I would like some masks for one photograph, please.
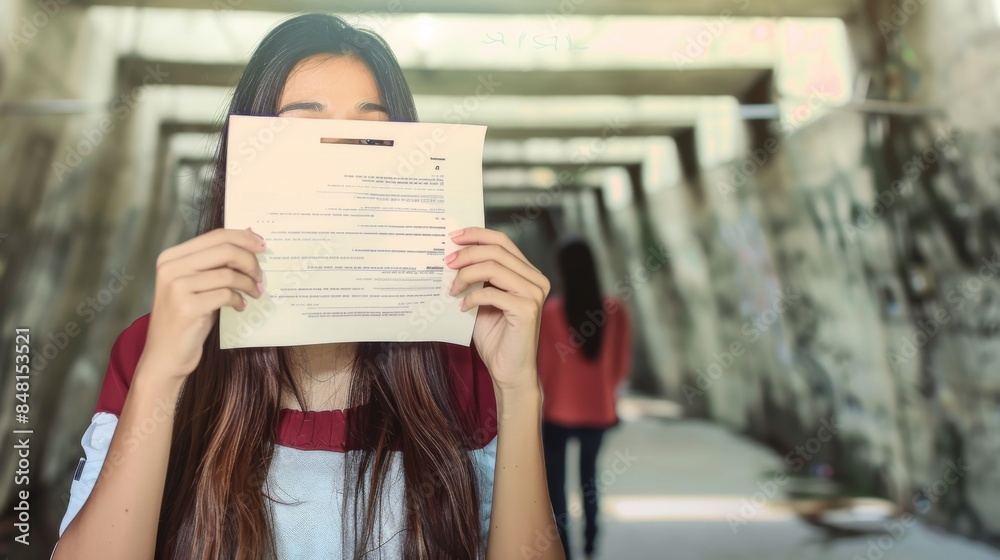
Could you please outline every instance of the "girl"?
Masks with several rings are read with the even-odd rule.
[[[247,303],[237,290],[256,298],[264,292],[257,257],[267,241],[249,230],[223,229],[227,137],[221,134],[201,235],[162,252],[158,258],[152,309],[117,337],[93,420],[83,438],[86,460],[75,476],[54,559],[380,558],[459,559],[563,558],[547,493],[540,434],[541,391],[537,377],[536,356],[540,311],[550,284],[503,233],[471,227],[451,233],[454,243],[465,246],[445,257],[446,265],[459,271],[450,293],[457,294],[478,281],[486,283],[459,302],[463,311],[479,305],[471,347],[434,343],[363,343],[219,350],[218,309],[226,305],[242,311]],[[281,22],[257,46],[235,91],[227,114],[320,118],[416,121],[414,102],[397,61],[381,38],[328,15],[303,15]]]
[[[568,439],[575,438],[580,442],[580,478],[585,516],[584,553],[590,559],[595,551],[598,503],[596,463],[605,430],[619,423],[615,410],[616,391],[629,372],[631,361],[631,327],[624,302],[616,297],[602,295],[591,251],[586,242],[577,238],[568,238],[561,243],[557,254],[564,295],[552,297],[545,303],[542,314],[538,366],[545,397],[543,413],[543,434],[548,486],[566,556],[570,557],[565,486],[565,456]]]

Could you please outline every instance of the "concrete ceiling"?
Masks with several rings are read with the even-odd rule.
[[[557,0],[507,0],[501,1],[461,0],[285,0],[76,0],[77,4],[127,7],[134,6],[202,10],[214,9],[281,12],[288,13],[314,11],[341,13],[446,13],[501,14],[584,15],[632,15],[724,17],[728,14],[741,17],[831,17],[848,18],[857,12],[858,0]]]
[[[394,0],[339,2],[298,0],[282,3],[255,0],[173,1],[147,0],[138,4],[151,10],[103,10],[142,19],[142,33],[122,47],[118,70],[119,87],[129,90],[147,81],[153,67],[162,78],[154,89],[218,89],[234,87],[243,69],[246,53],[272,19],[289,12],[314,10],[365,15],[369,12],[395,15],[379,25],[380,33],[395,40],[407,81],[415,96],[443,98],[441,104],[419,108],[422,121],[455,122],[445,108],[469,102],[477,107],[466,121],[489,126],[488,140],[521,142],[534,138],[607,138],[607,125],[586,117],[615,115],[624,121],[615,137],[666,137],[694,127],[705,130],[706,145],[716,145],[733,134],[727,111],[717,111],[705,121],[701,109],[679,102],[679,98],[730,96],[734,104],[751,90],[768,91],[781,68],[780,37],[786,20],[754,19],[750,16],[848,16],[855,0],[829,2],[720,0],[656,2],[588,0],[473,2],[399,0],[402,9],[393,12]],[[501,47],[482,38],[483,30],[497,28],[510,35],[523,28],[528,35],[544,29],[560,10],[577,18],[572,22],[589,48],[578,52],[522,50],[517,42]],[[726,41],[712,41],[703,55],[679,58],[684,37],[698,37],[720,20]],[[161,133],[211,132],[215,116],[177,115],[177,120],[164,122]],[[412,43],[426,21],[433,21],[434,38],[426,44]],[[588,98],[615,97],[622,104],[588,105]],[[135,4],[116,0],[96,0],[89,4],[121,7]],[[649,16],[628,19],[593,17],[612,14]],[[477,13],[493,20],[476,28]],[[665,105],[636,102],[643,98],[668,101]],[[512,13],[529,15],[512,22],[502,20]],[[443,14],[431,20],[413,14],[423,12]],[[499,98],[514,99],[518,105],[498,104]],[[481,94],[485,80],[497,88]],[[702,20],[671,16],[703,16]],[[824,25],[837,26],[839,22],[825,21]]]
[[[523,96],[564,95],[651,96],[741,96],[754,86],[768,82],[787,64],[778,48],[794,24],[797,34],[815,30],[803,19],[788,23],[749,17],[738,11],[731,18],[701,18],[661,16],[601,18],[574,13],[572,21],[556,27],[567,32],[558,48],[521,47],[521,38],[552,35],[551,15],[536,14],[519,17],[499,15],[443,14],[432,20],[409,14],[396,14],[383,21],[360,12],[359,25],[374,25],[394,47],[413,94],[461,97],[490,95]],[[126,89],[148,80],[151,68],[157,68],[158,85],[233,87],[258,37],[284,14],[238,11],[218,12],[153,8],[134,11],[102,8],[110,30],[132,17],[142,33],[122,42],[119,75]],[[567,50],[571,35],[587,46],[579,51]],[[560,0],[565,5],[591,6],[594,0]],[[245,8],[250,0],[215,0],[212,5],[233,1]],[[840,27],[828,19],[815,19],[816,25]],[[691,50],[695,40],[707,46],[698,52]],[[737,11],[745,0],[727,0]],[[705,34],[714,28],[719,35],[717,41]],[[506,33],[508,41],[501,46],[495,40]]]
[[[603,70],[529,71],[449,70],[405,69],[407,80],[414,94],[466,95],[470,93],[470,84],[477,84],[479,76],[491,75],[495,81],[502,82],[504,95],[535,95],[558,94],[639,96],[644,95],[702,95],[706,96],[731,95],[739,97],[768,73],[769,69],[751,68],[722,68],[718,69],[660,70]]]

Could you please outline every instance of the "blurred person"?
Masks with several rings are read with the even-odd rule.
[[[247,309],[245,296],[259,298],[264,292],[258,258],[267,241],[251,231],[223,228],[228,115],[217,148],[204,220],[197,236],[158,254],[152,310],[124,329],[115,341],[93,418],[81,441],[87,458],[77,470],[53,558],[139,559],[376,558],[509,560],[534,545],[537,530],[554,532],[554,517],[548,501],[541,438],[541,393],[536,370],[537,332],[549,283],[503,233],[470,226],[451,234],[460,249],[443,258],[457,272],[451,295],[484,281],[458,304],[464,310],[479,306],[471,347],[438,343],[366,342],[220,350],[219,308]],[[351,27],[338,17],[313,14],[292,17],[273,28],[255,49],[234,92],[227,114],[416,122],[413,98],[395,56],[377,34]],[[558,546],[534,553],[535,558],[563,558]]]
[[[586,241],[570,236],[562,241],[557,251],[557,262],[564,294],[550,296],[543,307],[538,350],[538,370],[543,389],[543,439],[549,492],[566,558],[571,558],[565,485],[567,444],[570,439],[578,439],[580,446],[580,477],[585,517],[584,552],[589,559],[594,555],[597,532],[598,494],[596,468],[604,432],[618,423],[615,407],[617,391],[631,368],[632,336],[629,318],[624,301],[614,296],[602,294],[592,253]]]

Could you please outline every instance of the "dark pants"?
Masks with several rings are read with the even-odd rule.
[[[585,553],[589,555],[594,552],[594,544],[597,533],[597,522],[598,502],[596,472],[597,458],[605,428],[590,428],[568,427],[543,421],[542,431],[548,488],[553,509],[562,543],[565,550],[567,560],[571,559],[568,535],[569,516],[567,509],[565,481],[566,477],[566,452],[568,440],[576,437],[580,443],[580,478],[582,489],[585,518]]]

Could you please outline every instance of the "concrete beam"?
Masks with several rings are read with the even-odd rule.
[[[621,137],[651,137],[673,136],[688,128],[680,124],[669,126],[622,125],[618,132],[609,132],[606,126],[577,127],[515,126],[505,126],[501,123],[488,125],[487,140],[525,140],[533,138],[598,138]],[[198,122],[175,122],[167,121],[162,124],[163,130],[167,135],[190,132],[201,133],[216,133],[218,129],[216,123]]]
[[[484,154],[484,168],[499,169],[545,167],[558,174],[562,170],[573,172],[599,167],[620,166],[624,167],[640,164],[653,154],[673,153],[677,141],[664,138],[665,134],[658,134],[656,138],[624,135],[595,144],[601,136],[579,136],[580,130],[574,130],[571,138],[544,137],[540,138],[501,139],[487,138]],[[196,122],[167,119],[160,122],[159,138],[166,139],[179,135],[192,135],[198,137],[218,133],[217,125],[213,122],[203,121]],[[190,159],[205,158],[205,139],[199,139],[184,156]],[[695,124],[678,125],[669,130],[670,136],[675,138],[694,129]]]
[[[423,69],[408,68],[403,70],[414,95],[473,96],[477,93],[490,93],[489,88],[502,95],[583,95],[650,96],[675,95],[696,96],[731,95],[739,97],[771,72],[762,68],[727,68],[671,70],[667,69],[611,69],[532,71],[481,69]],[[233,87],[242,73],[242,65],[184,62],[125,57],[120,60],[120,75],[130,87],[140,85],[152,68],[164,78],[160,85],[188,85]]]
[[[673,136],[683,129],[679,126],[673,127],[623,126],[620,133],[609,135],[606,129],[597,127],[593,128],[567,128],[545,127],[506,127],[494,125],[487,128],[487,140],[524,140],[532,138],[599,138],[611,136],[641,137],[660,136]]]

